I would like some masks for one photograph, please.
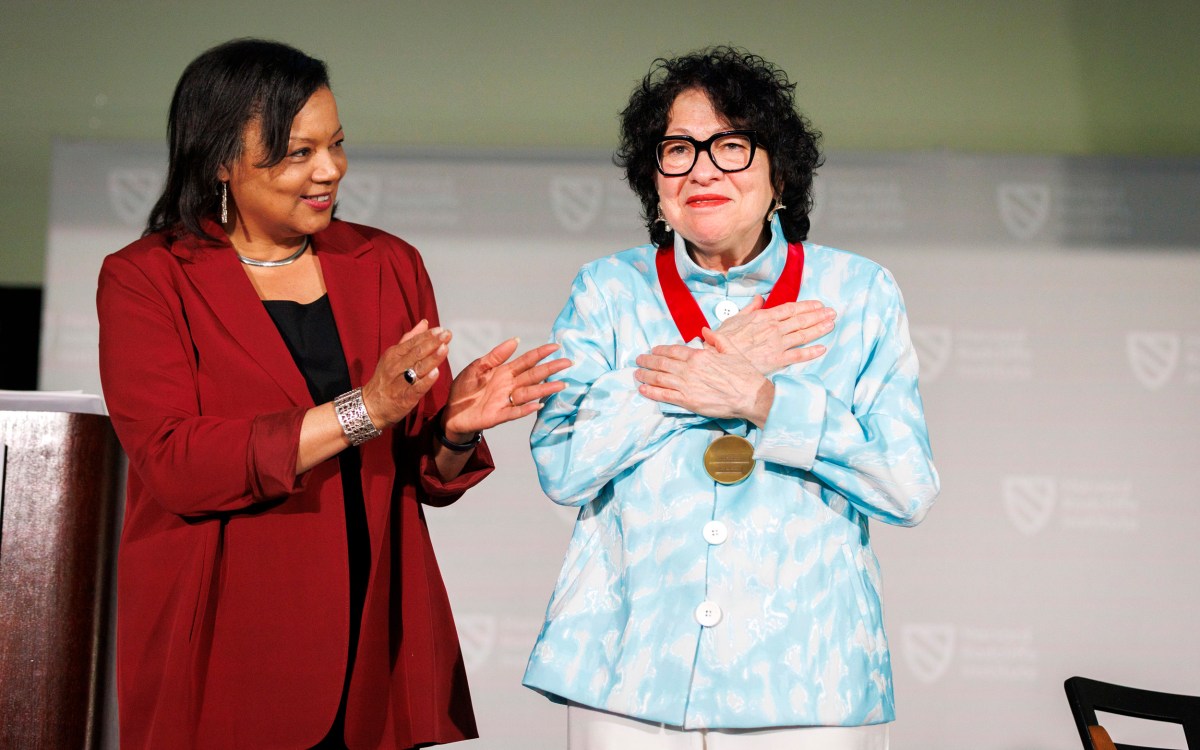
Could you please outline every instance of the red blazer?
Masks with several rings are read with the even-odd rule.
[[[302,415],[314,405],[294,361],[228,243],[210,243],[191,236],[172,242],[162,234],[147,236],[105,259],[99,279],[100,367],[107,407],[131,463],[118,573],[118,676],[121,742],[124,748],[306,748],[319,741],[333,721],[346,671],[349,618],[348,556],[339,463],[332,458],[296,478],[295,465]],[[460,477],[443,483],[431,461],[433,421],[447,397],[451,374],[446,366],[435,386],[404,422],[361,447],[363,488],[370,535],[372,564],[347,712],[347,736],[350,748],[402,748],[474,737],[476,730],[457,636],[421,506],[449,504],[493,469],[487,446],[481,444]],[[313,238],[354,386],[369,379],[381,353],[424,317],[437,326],[436,302],[422,261],[415,248],[379,230],[336,221]]]

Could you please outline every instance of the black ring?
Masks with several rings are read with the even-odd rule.
[[[409,368],[404,371],[403,375],[406,382],[410,384],[414,384],[418,378],[417,372],[413,368]]]

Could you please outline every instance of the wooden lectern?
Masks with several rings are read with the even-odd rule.
[[[118,506],[120,449],[108,417],[92,414],[0,410],[0,688],[0,748],[99,748],[107,678],[106,632],[109,624],[112,578],[113,535]]]

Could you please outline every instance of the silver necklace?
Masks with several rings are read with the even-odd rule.
[[[280,260],[268,261],[259,260],[243,256],[239,253],[237,256],[241,263],[251,266],[269,268],[284,266],[291,264],[301,257],[309,247],[309,236],[306,235],[301,246],[296,252],[289,256]]]

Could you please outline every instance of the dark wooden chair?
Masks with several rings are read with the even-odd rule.
[[[1143,746],[1115,743],[1110,739],[1107,731],[1097,720],[1096,711],[1156,721],[1171,722],[1182,726],[1189,750],[1200,750],[1200,697],[1158,692],[1113,684],[1076,676],[1065,680],[1065,691],[1085,750],[1163,750]]]

